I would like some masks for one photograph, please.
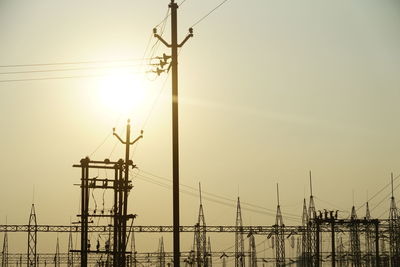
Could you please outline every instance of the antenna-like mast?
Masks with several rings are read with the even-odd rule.
[[[199,189],[200,201],[200,205],[202,205],[202,199],[201,188],[201,184],[199,181]]]
[[[279,192],[279,185],[277,182],[277,198],[278,206],[280,206]]]
[[[393,171],[391,174],[391,192],[392,200],[394,198],[394,194],[393,183]]]

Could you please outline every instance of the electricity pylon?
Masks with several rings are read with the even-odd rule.
[[[278,267],[285,266],[285,245],[284,226],[283,219],[280,206],[279,195],[279,187],[277,183],[277,209],[275,225],[275,243],[276,251],[275,249],[276,262],[276,266]]]
[[[28,229],[28,249],[27,258],[28,256],[27,262],[27,266],[30,267],[36,267],[37,265],[36,254],[37,256],[37,222],[36,217],[35,208],[34,204],[32,204],[31,209],[29,220]]]
[[[236,222],[235,243],[235,267],[244,267],[245,265],[244,252],[244,246],[243,227],[242,216],[241,212],[240,199],[238,196],[237,203]]]

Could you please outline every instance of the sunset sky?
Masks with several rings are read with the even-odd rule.
[[[235,198],[241,196],[244,225],[269,225],[273,223],[276,206],[276,182],[280,187],[280,199],[285,223],[292,226],[299,223],[303,198],[309,196],[308,171],[312,170],[317,209],[339,209],[345,218],[353,203],[358,207],[389,183],[391,171],[396,178],[400,173],[400,49],[400,3],[395,0],[316,1],[230,0],[194,27],[194,37],[187,42],[179,54],[180,129],[181,195],[181,224],[194,225],[197,219],[199,201],[197,188],[200,181],[207,225],[233,225],[235,221]],[[130,212],[138,215],[135,225],[172,225],[171,82],[168,74],[157,76],[146,72],[152,69],[147,58],[170,52],[151,35],[155,25],[161,32],[168,7],[169,0],[138,1],[134,0],[104,1],[0,0],[0,145],[1,153],[0,222],[12,224],[27,224],[31,203],[35,202],[39,224],[70,224],[79,212],[79,187],[80,171],[71,167],[85,156],[100,160],[106,158],[117,159],[123,157],[123,148],[112,135],[113,126],[122,135],[127,118],[131,118],[134,137],[143,129],[144,137],[134,149],[133,160],[140,170],[133,179],[134,188],[129,198]],[[183,39],[191,26],[221,2],[216,0],[187,0],[178,8],[179,40]],[[386,217],[389,206],[389,187],[369,202],[373,216]],[[25,236],[16,233],[10,240],[10,251],[25,252]],[[137,248],[146,251],[156,251],[159,235],[153,235],[152,241],[138,241]],[[213,235],[214,247],[221,250],[233,244],[233,236],[218,241],[218,236]],[[42,234],[41,250],[53,250],[56,238],[44,241],[46,234]],[[183,235],[182,250],[190,250],[193,235]],[[170,40],[170,19],[165,24],[164,39]],[[171,235],[164,235],[167,250],[171,249]],[[96,192],[97,204],[101,206],[101,192]],[[33,66],[50,63],[74,63],[68,64]],[[366,210],[360,207],[359,216],[363,216]],[[394,195],[400,199],[400,191],[396,190]],[[61,245],[66,250],[66,238]],[[32,65],[15,67],[9,65]]]

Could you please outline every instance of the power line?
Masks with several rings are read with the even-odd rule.
[[[35,81],[52,80],[66,79],[83,78],[87,78],[104,77],[110,75],[108,74],[93,74],[91,75],[83,75],[63,76],[49,77],[33,78],[13,79],[0,80],[0,83],[15,82]],[[138,72],[128,72],[131,74],[136,74],[140,72]]]
[[[390,182],[388,183],[382,188],[371,197],[367,199],[367,202],[369,202],[373,199],[375,198],[381,193],[388,187],[392,184]],[[360,210],[362,207],[366,206],[366,203],[363,204],[356,209],[356,211]],[[398,180],[396,179],[400,178],[400,175],[396,175],[398,176],[394,177],[393,181]],[[382,199],[381,203],[383,201]]]
[[[0,72],[0,75],[21,74],[34,73],[53,72],[71,71],[86,70],[91,70],[108,69],[117,68],[115,69],[125,68],[129,68],[134,67],[139,65],[137,64],[135,65],[122,65],[112,66],[92,67],[70,68],[64,69],[55,69],[35,70],[18,71]]]
[[[184,4],[187,0],[183,0],[182,2],[178,4],[178,8],[179,7]]]
[[[245,210],[252,211],[261,214],[267,214],[275,217],[275,210],[270,209],[257,205],[241,201],[242,206],[250,206],[242,208]],[[227,205],[234,207],[235,200],[222,196],[207,192],[201,191],[206,195],[205,199],[222,204]],[[139,173],[138,175],[144,178],[150,179],[156,184],[170,189],[170,185],[158,181],[153,178]],[[153,174],[139,169],[141,172],[159,179],[164,180],[168,182],[172,182],[170,179]],[[294,220],[299,221],[299,216],[289,213],[282,213],[290,220]],[[197,188],[182,184],[180,184],[181,186],[189,189],[197,192]],[[198,194],[193,192],[180,189],[184,192],[194,196],[198,196]],[[229,204],[222,201],[227,201],[234,204]]]
[[[143,123],[142,128],[144,130],[155,108],[157,104],[160,97],[164,91],[164,90],[166,86],[167,80],[168,82],[169,74],[166,79],[164,81],[158,93],[151,106],[149,111]]]
[[[195,22],[191,27],[192,28],[193,28],[205,19],[214,12],[220,7],[224,4],[230,0],[225,0],[223,1],[214,8],[211,10],[206,14]]]
[[[380,202],[370,209],[371,212],[377,208],[379,206],[386,200],[388,200],[391,195],[391,192],[385,196]],[[394,191],[400,187],[400,184],[398,184],[394,189]]]
[[[62,65],[70,65],[87,64],[106,63],[125,62],[139,61],[146,60],[151,60],[151,58],[146,59],[140,58],[142,59],[135,58],[137,59],[130,59],[110,60],[102,60],[88,61],[84,61],[64,62],[60,62],[46,63],[42,63],[22,64],[14,64],[4,65],[0,65],[0,68],[4,68],[23,67],[30,67],[43,66]]]

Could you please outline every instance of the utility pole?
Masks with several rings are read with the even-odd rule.
[[[122,217],[120,222],[122,226],[121,236],[120,241],[120,265],[122,262],[124,267],[126,263],[126,255],[125,255],[127,243],[126,232],[127,221],[129,217],[127,213],[128,200],[129,182],[129,167],[132,166],[134,167],[133,163],[130,159],[130,147],[143,137],[143,130],[140,135],[135,139],[131,142],[131,136],[130,132],[131,128],[130,124],[130,120],[128,118],[126,132],[126,137],[125,142],[115,131],[115,127],[113,130],[113,134],[121,143],[125,145],[125,167],[124,165],[125,172],[124,179],[121,186],[120,183],[120,188],[123,194],[118,195],[124,200],[119,202],[123,205],[120,210],[124,213],[122,213]]]
[[[172,151],[173,161],[173,239],[174,261],[174,267],[179,267],[180,263],[180,235],[179,228],[180,224],[179,199],[179,138],[178,129],[179,131],[178,118],[178,48],[182,47],[187,40],[193,36],[193,29],[189,28],[189,33],[183,41],[178,45],[177,22],[177,14],[178,4],[173,0],[171,0],[169,7],[171,10],[171,44],[165,41],[161,36],[157,34],[157,29],[153,29],[154,36],[160,40],[164,45],[171,49],[172,83],[172,141],[173,147]]]

